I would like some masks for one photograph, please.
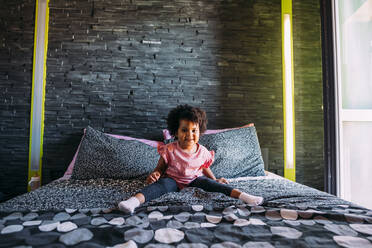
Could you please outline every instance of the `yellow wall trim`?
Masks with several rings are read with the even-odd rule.
[[[292,12],[292,0],[282,0],[282,9],[281,13],[282,27],[282,60],[283,94],[283,107],[284,129],[284,177],[295,182],[296,179],[295,160],[295,123],[294,100],[294,81],[293,58],[293,35]]]
[[[44,126],[44,112],[45,92],[46,70],[47,49],[48,41],[49,8],[49,0],[36,0],[35,20],[34,43],[33,63],[32,86],[31,108],[30,123],[29,153],[28,172],[28,183],[32,177],[38,175],[41,179],[42,173],[43,140]],[[30,185],[26,188],[30,191]]]

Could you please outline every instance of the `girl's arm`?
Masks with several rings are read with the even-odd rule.
[[[216,180],[216,178],[210,168],[203,168],[203,173],[205,176],[214,180]]]
[[[167,165],[162,157],[160,157],[157,165],[153,172],[147,177],[146,182],[150,184],[150,183],[154,183],[154,182],[158,181],[161,176],[165,171],[167,167]]]
[[[165,171],[167,167],[167,165],[164,160],[163,157],[160,156],[159,161],[158,159],[158,163],[156,167],[153,172],[159,171],[158,172],[161,174],[163,174]]]
[[[214,180],[221,183],[228,184],[228,181],[224,178],[216,179],[216,178],[210,168],[203,168],[203,173],[205,176]]]

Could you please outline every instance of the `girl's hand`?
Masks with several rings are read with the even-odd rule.
[[[229,184],[229,182],[224,178],[220,178],[215,180],[218,182],[224,184]]]
[[[146,183],[151,184],[159,180],[159,179],[161,175],[162,174],[158,171],[156,171],[152,172],[148,177],[147,176]]]

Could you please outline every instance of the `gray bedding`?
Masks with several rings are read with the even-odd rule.
[[[14,198],[4,203],[0,204],[0,211],[31,210],[63,210],[67,208],[115,208],[120,201],[127,198],[145,185],[144,180],[125,180],[107,179],[99,178],[101,179],[79,180],[65,180],[55,181],[34,191]],[[265,206],[290,206],[299,207],[330,206],[340,204],[349,204],[349,203],[333,196],[306,186],[283,179],[251,179],[232,182],[229,184],[253,195],[259,195],[265,197]],[[146,204],[143,206],[169,205],[171,204],[182,205],[200,204],[206,207],[225,207],[235,204],[242,204],[242,202],[233,198],[224,195],[220,193],[210,193],[197,188],[186,188],[179,192],[167,194]]]
[[[124,214],[116,209],[117,203],[140,189],[145,184],[140,180],[120,180],[104,179],[55,181],[32,192],[19,196],[0,205],[0,247],[30,246],[35,247],[64,247],[68,246],[85,247],[161,247],[193,248],[198,247],[245,247],[372,247],[372,211],[355,205],[323,192],[283,179],[271,179],[242,180],[231,182],[232,185],[249,193],[263,196],[265,200],[263,206],[251,208],[240,201],[217,193],[211,193],[195,188],[186,188],[179,192],[165,195],[142,206],[132,215]]]

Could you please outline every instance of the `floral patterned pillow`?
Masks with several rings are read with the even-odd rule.
[[[251,126],[249,127],[241,128],[213,134],[206,134],[201,136],[199,142],[200,144],[205,146],[209,150],[215,150],[215,161],[210,167],[216,177],[220,177],[233,178],[249,176],[265,176],[264,167],[264,163],[262,158],[261,151],[255,127]]]
[[[156,167],[159,157],[156,148],[135,140],[129,140],[119,139],[103,133],[88,126],[85,134],[81,143],[72,174],[71,179],[78,179],[108,178],[121,179],[144,178]]]

